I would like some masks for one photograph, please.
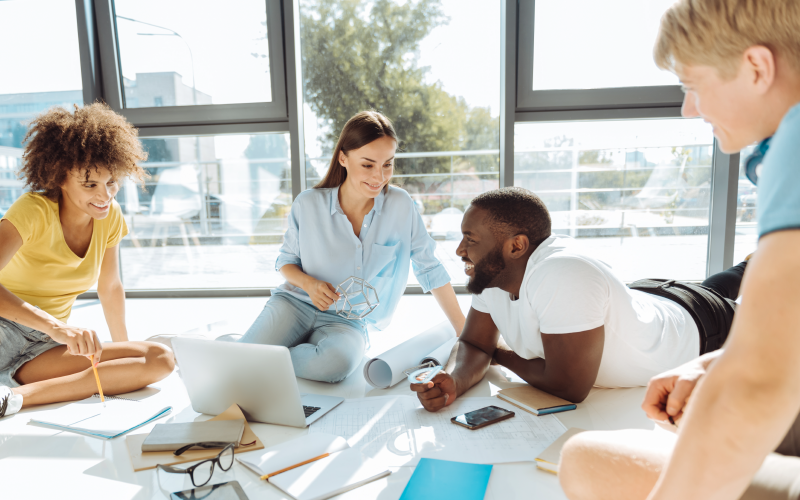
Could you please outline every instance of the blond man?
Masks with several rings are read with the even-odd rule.
[[[563,450],[560,481],[570,499],[798,499],[800,493],[800,305],[800,131],[800,0],[680,0],[665,13],[655,48],[656,64],[678,74],[686,90],[682,115],[703,118],[712,125],[722,151],[733,153],[759,140],[758,152],[764,153],[759,180],[759,245],[742,282],[743,303],[738,311],[724,350],[711,353],[651,380],[642,407],[652,420],[676,422],[677,435],[645,431],[586,432],[569,441]]]

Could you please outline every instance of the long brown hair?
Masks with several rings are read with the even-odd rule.
[[[374,111],[362,111],[351,117],[345,125],[341,132],[328,170],[324,178],[313,188],[317,189],[340,187],[347,177],[347,171],[339,161],[340,151],[347,155],[350,151],[358,149],[382,137],[389,137],[398,142],[397,136],[391,121],[381,113]]]

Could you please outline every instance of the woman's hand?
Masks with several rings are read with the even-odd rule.
[[[57,342],[66,345],[69,353],[73,355],[80,355],[88,357],[94,355],[94,364],[100,363],[103,348],[95,331],[88,329],[66,325],[55,328],[50,336]]]
[[[307,285],[302,288],[309,296],[315,307],[322,311],[326,311],[333,303],[339,299],[340,295],[336,291],[335,287],[330,283],[310,278]]]

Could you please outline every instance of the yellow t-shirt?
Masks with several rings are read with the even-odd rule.
[[[113,201],[108,216],[100,221],[95,218],[91,242],[85,256],[81,258],[74,254],[65,241],[59,217],[59,205],[41,194],[25,193],[12,205],[2,219],[10,221],[22,237],[23,244],[6,267],[0,270],[0,283],[22,300],[36,306],[62,321],[68,320],[76,297],[90,288],[97,282],[106,249],[117,245],[128,232],[127,226],[118,203]]]

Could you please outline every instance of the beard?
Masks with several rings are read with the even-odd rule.
[[[474,264],[474,275],[467,283],[467,291],[473,294],[480,294],[491,285],[492,281],[505,269],[505,263],[502,252],[502,246],[498,245],[497,247],[483,258],[480,263]]]

